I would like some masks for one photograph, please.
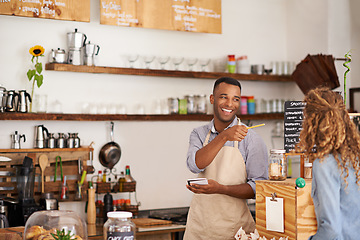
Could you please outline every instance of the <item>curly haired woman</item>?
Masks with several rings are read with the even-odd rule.
[[[300,134],[300,141],[296,147],[296,152],[303,152],[313,164],[312,196],[317,220],[317,233],[309,238],[313,240],[322,239],[320,240],[360,239],[360,136],[354,124],[350,119],[342,99],[341,95],[326,88],[318,88],[310,91],[305,98],[304,118],[303,128]]]

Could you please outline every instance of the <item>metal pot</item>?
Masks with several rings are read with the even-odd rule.
[[[78,49],[82,48],[85,44],[87,37],[86,35],[77,31],[77,29],[75,29],[75,32],[71,32],[67,33],[68,41],[68,45],[69,49]]]
[[[50,62],[59,63],[66,63],[67,59],[65,50],[63,49],[58,48],[57,50],[52,49],[51,51],[50,58]]]
[[[102,147],[99,153],[99,160],[101,164],[102,165],[107,168],[112,169],[114,166],[119,160],[121,156],[121,150],[119,145],[115,142],[114,141],[114,136],[113,138],[114,132],[113,134],[114,128],[114,124],[115,123],[111,122],[111,133],[110,131],[111,142],[109,142]]]

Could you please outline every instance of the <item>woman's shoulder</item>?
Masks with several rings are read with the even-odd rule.
[[[320,167],[322,168],[337,169],[338,169],[338,165],[337,161],[334,156],[335,155],[330,154],[323,157],[325,158],[322,159],[315,159],[313,163],[313,169],[316,169]]]

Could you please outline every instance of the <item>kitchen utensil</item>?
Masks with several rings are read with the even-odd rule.
[[[68,56],[68,64],[77,65],[83,65],[84,60],[83,53],[81,49],[69,49]]]
[[[265,68],[263,64],[259,64],[255,65],[251,65],[251,72],[252,74],[256,74],[260,75],[264,74],[264,68]]]
[[[69,133],[68,135],[67,142],[67,147],[70,148],[74,148],[74,134],[73,133]]]
[[[6,88],[2,86],[1,85],[0,83],[0,112],[5,112],[6,101],[7,95]]]
[[[139,56],[140,55],[134,54],[129,55],[127,57],[128,62],[129,60],[129,66],[130,68],[134,68],[134,63],[138,60]]]
[[[179,67],[182,62],[183,62],[184,58],[185,57],[175,57],[171,59],[173,60],[172,61],[175,67],[175,70],[179,70]]]
[[[9,226],[8,218],[7,217],[8,213],[7,206],[3,205],[4,203],[5,202],[1,201],[0,210],[0,228],[8,228]]]
[[[79,148],[80,146],[80,138],[78,137],[78,133],[73,133],[74,141],[74,148]]]
[[[84,46],[86,41],[87,37],[85,34],[78,32],[78,31],[75,27],[75,30],[76,31],[67,33],[68,43],[69,50],[70,49],[78,49]]]
[[[57,169],[58,163],[59,161],[59,165],[61,174],[61,181],[63,181],[63,174],[62,161],[60,156],[56,156],[55,161],[56,159],[55,163],[55,167],[54,178],[54,182],[56,182],[57,178]]]
[[[40,200],[40,206],[45,210],[58,210],[58,200],[54,197],[54,193],[50,192],[46,193],[42,193]]]
[[[81,158],[78,158],[78,174],[81,175],[83,170]]]
[[[42,188],[41,192],[44,193],[44,173],[46,168],[48,164],[48,159],[47,155],[42,154],[41,156],[40,154],[39,160],[39,164],[41,171],[41,176]]]
[[[153,56],[149,55],[151,56],[144,56],[143,59],[145,63],[146,67],[146,69],[150,69],[150,65],[153,61],[155,58],[155,56]]]
[[[114,132],[113,134],[114,128],[114,124],[115,123],[111,122],[111,133],[110,131],[111,142],[109,142],[102,147],[99,154],[99,159],[101,164],[105,167],[112,169],[114,166],[119,160],[121,156],[121,150],[119,145],[115,142],[114,141]]]
[[[18,135],[18,131],[15,131],[15,134],[11,134],[11,148],[14,149],[19,149],[21,148],[20,143],[21,138],[23,138],[25,143],[26,139],[25,134],[20,135],[19,133]]]
[[[206,67],[208,66],[211,61],[211,59],[209,58],[205,59],[200,59],[199,63],[201,66],[201,71],[204,72],[206,71]]]
[[[45,140],[49,134],[48,129],[42,125],[38,125],[36,126],[35,127],[35,143],[34,147],[37,148],[44,148],[45,146]],[[46,132],[46,136],[45,134]]]
[[[63,133],[58,133],[58,138],[56,140],[56,144],[57,148],[64,148],[66,147],[66,143],[65,134]]]
[[[0,156],[0,162],[5,162],[13,160],[12,159],[4,156]]]
[[[192,71],[193,71],[193,66],[197,63],[198,59],[196,58],[189,58],[185,60],[187,61],[186,62],[187,64],[189,69],[187,70]]]
[[[95,56],[97,56],[99,52],[100,48],[99,45],[89,43],[91,42],[89,40],[89,42],[85,44],[85,53],[84,64],[88,66],[94,66],[95,64]]]
[[[5,110],[7,112],[15,112],[16,110],[16,101],[15,99],[18,95],[19,94],[14,91],[16,90],[10,90],[6,92],[8,93],[7,94]]]
[[[164,70],[165,70],[165,64],[169,61],[170,57],[171,56],[165,56],[167,57],[161,56],[163,57],[158,57],[158,60],[161,65],[161,69]]]
[[[51,50],[50,57],[49,61],[51,62],[58,63],[66,63],[67,59],[66,57],[66,53],[64,49],[61,49],[59,48],[55,50],[53,49]]]
[[[13,172],[9,171],[0,171],[0,176],[14,176],[15,174]]]
[[[30,94],[25,91],[27,90],[19,90],[18,97],[17,108],[17,112],[21,112],[24,113],[28,112],[28,101],[31,102],[32,100]]]
[[[47,148],[55,148],[55,144],[56,146],[55,142],[54,133],[49,133],[49,135],[47,141]]]

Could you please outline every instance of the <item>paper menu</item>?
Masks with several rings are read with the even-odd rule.
[[[284,233],[284,211],[283,198],[278,198],[266,197],[266,230],[280,232]]]

